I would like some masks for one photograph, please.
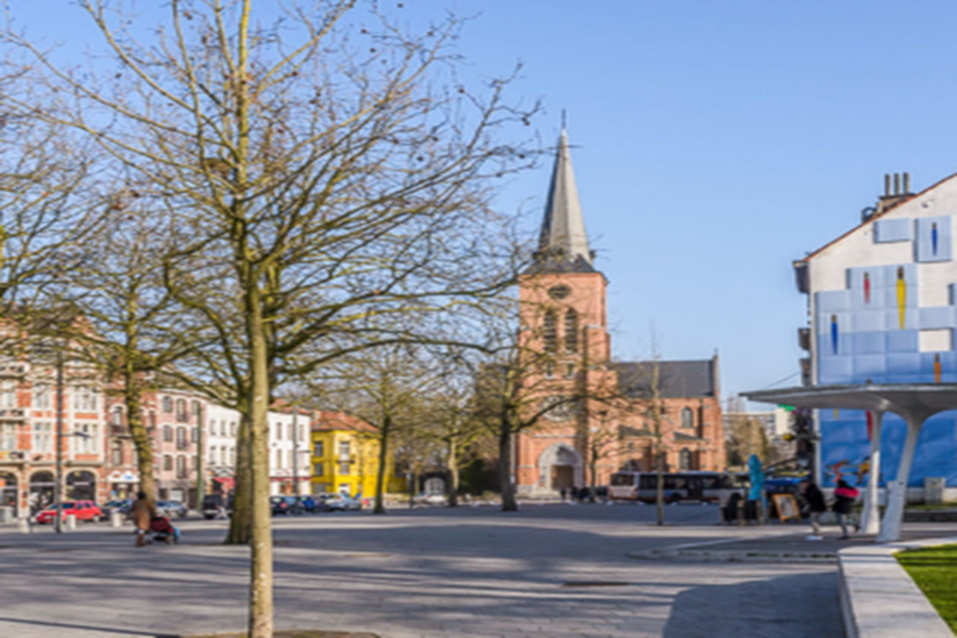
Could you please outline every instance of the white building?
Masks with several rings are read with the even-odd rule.
[[[203,442],[206,453],[206,466],[205,470],[214,491],[232,491],[234,483],[234,471],[236,459],[236,443],[239,425],[240,415],[237,410],[209,403],[206,407],[206,423],[205,438]]]
[[[310,459],[310,415],[307,411],[286,408],[281,411],[269,411],[268,416],[269,430],[270,494],[305,495],[309,493],[311,476]]]

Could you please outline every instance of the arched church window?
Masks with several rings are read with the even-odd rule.
[[[572,309],[568,309],[565,315],[564,327],[565,333],[565,351],[574,353],[578,351],[578,314],[576,310]]]
[[[679,453],[679,466],[680,470],[692,470],[691,466],[692,454],[690,450],[686,449],[681,449]]]
[[[690,428],[694,427],[693,411],[690,408],[686,407],[681,411],[681,426],[684,428]]]
[[[557,350],[557,316],[555,310],[546,310],[544,317],[543,326],[544,347],[547,352],[553,352]]]

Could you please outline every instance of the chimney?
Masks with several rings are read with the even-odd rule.
[[[909,173],[884,174],[884,194],[878,198],[875,214],[880,214],[889,208],[904,200],[908,199],[913,195],[910,191],[910,178]],[[868,211],[871,209],[864,209]]]

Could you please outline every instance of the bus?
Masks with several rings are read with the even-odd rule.
[[[684,500],[707,502],[725,502],[732,492],[744,490],[748,487],[747,474],[732,474],[719,472],[697,471],[685,471],[681,472],[664,472],[663,477],[663,489],[666,502],[678,502]],[[626,500],[652,503],[656,501],[658,477],[656,472],[641,472],[628,471],[612,474],[608,490],[609,498],[613,500]]]

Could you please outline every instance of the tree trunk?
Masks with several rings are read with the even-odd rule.
[[[384,505],[384,478],[386,470],[388,455],[388,445],[391,426],[391,418],[387,415],[383,421],[380,430],[380,446],[377,471],[376,476],[376,483],[375,500],[373,514],[385,514],[386,512]]]
[[[269,469],[268,424],[267,416],[270,396],[265,328],[261,313],[261,299],[254,283],[250,282],[250,288],[247,293],[247,307],[250,348],[251,412],[252,539],[251,546],[251,573],[248,628],[250,638],[273,638],[273,551],[271,531],[271,513],[269,499]]]
[[[506,422],[501,422],[499,432],[499,472],[501,488],[501,511],[517,511],[518,507],[515,497],[511,474],[511,429]]]
[[[143,492],[152,503],[157,499],[157,485],[154,472],[153,453],[151,445],[151,433],[147,432],[142,413],[142,388],[131,360],[124,365],[124,399],[127,422],[136,453],[139,479],[139,491]]]
[[[457,464],[457,450],[454,438],[449,439],[447,462],[447,474],[448,478],[447,485],[447,499],[449,507],[457,507],[458,505],[459,472]]]
[[[251,427],[248,407],[240,410],[241,414],[237,439],[236,460],[234,471],[233,506],[228,534],[223,544],[240,545],[250,544],[252,537],[252,480]]]

